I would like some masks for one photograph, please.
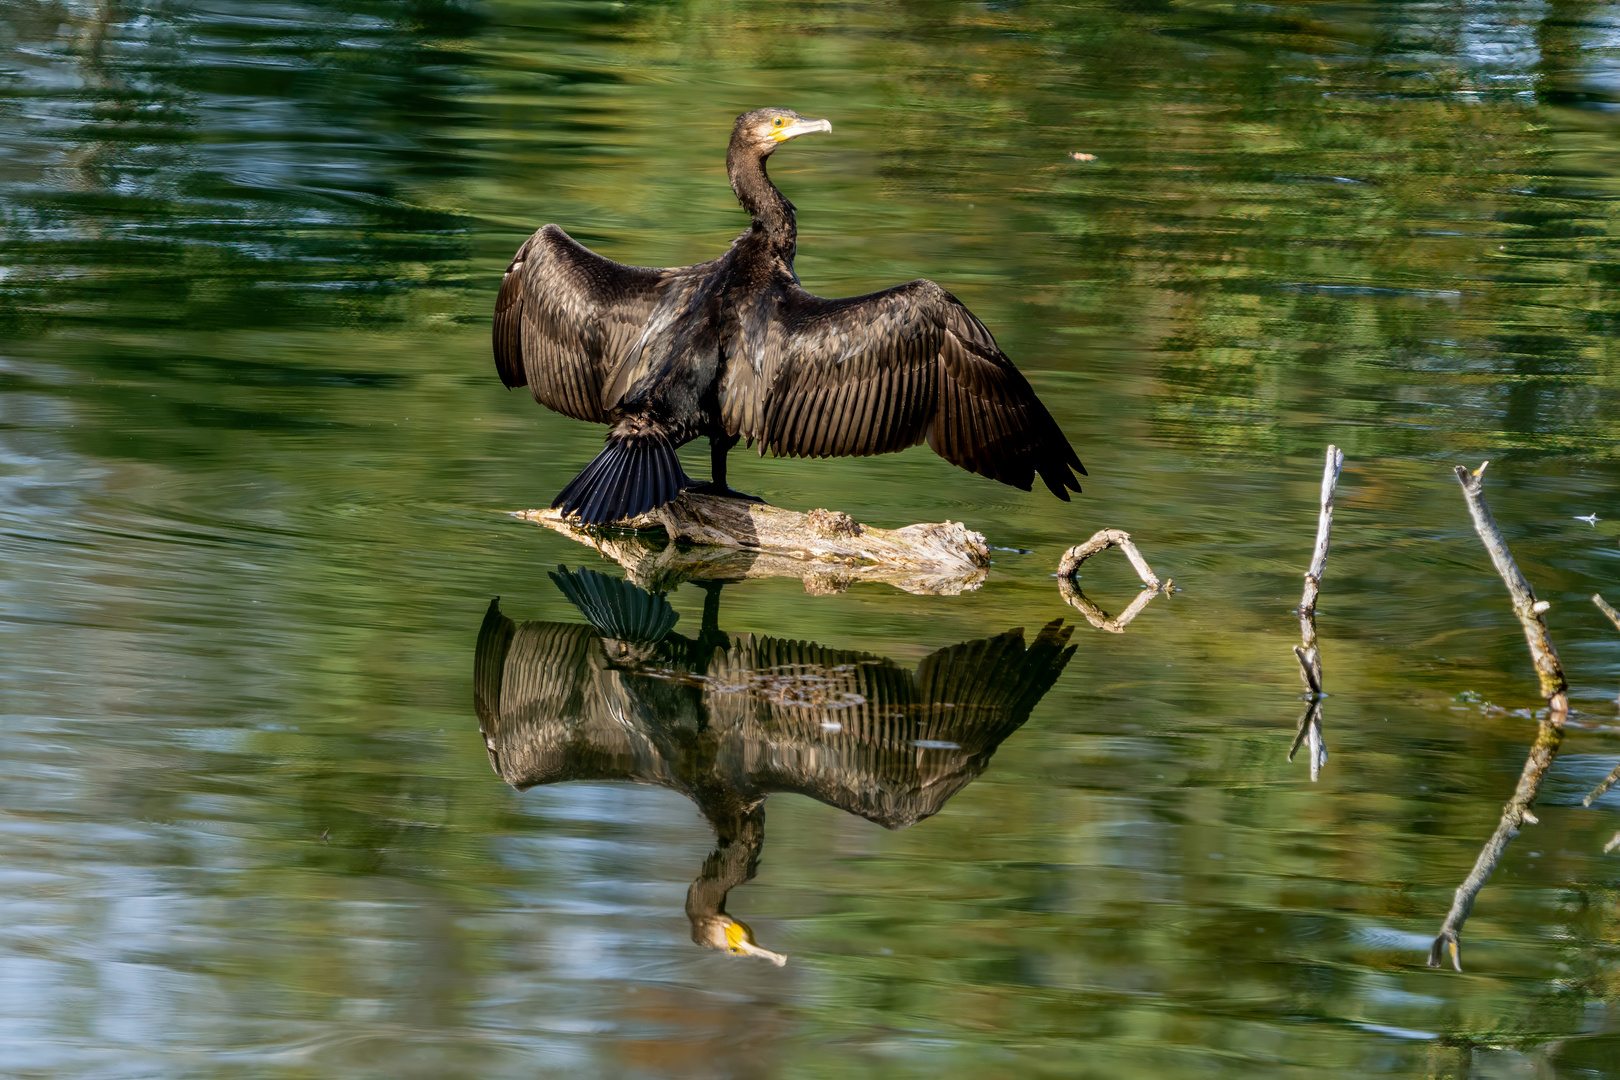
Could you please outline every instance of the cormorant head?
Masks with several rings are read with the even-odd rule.
[[[818,132],[831,132],[831,123],[824,119],[808,119],[789,109],[765,108],[745,113],[737,118],[732,138],[733,146],[749,146],[762,157],[768,155],[781,143],[801,135]]]
[[[695,943],[736,956],[751,956],[767,960],[778,967],[786,965],[787,957],[757,945],[750,927],[743,923],[722,912],[694,921],[692,937]]]

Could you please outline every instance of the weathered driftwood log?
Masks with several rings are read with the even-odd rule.
[[[1084,543],[1072,546],[1061,557],[1056,574],[1060,592],[1065,601],[1078,610],[1096,628],[1119,634],[1156,595],[1172,590],[1173,582],[1168,579],[1160,582],[1126,531],[1114,529],[1104,529],[1097,532]],[[1116,545],[1124,552],[1146,587],[1118,617],[1111,617],[1082,594],[1073,580],[1081,564],[1094,555]]]
[[[1454,967],[1460,971],[1460,933],[1479,892],[1524,823],[1538,823],[1531,811],[1541,783],[1560,746],[1568,713],[1567,684],[1543,616],[1550,604],[1535,599],[1532,588],[1517,566],[1483,497],[1481,480],[1488,461],[1472,472],[1460,466],[1454,468],[1477,531],[1511,595],[1516,614],[1522,626],[1549,711],[1539,728],[1536,741],[1530,750],[1513,797],[1505,807],[1497,829],[1483,847],[1470,874],[1457,889],[1452,906],[1432,946],[1428,961],[1430,967],[1439,967],[1448,949]]]
[[[1542,614],[1551,606],[1547,601],[1537,601],[1532,588],[1517,566],[1483,497],[1481,480],[1489,461],[1471,472],[1462,466],[1454,467],[1477,531],[1510,593],[1515,613],[1522,625],[1544,697],[1555,714],[1568,714],[1567,683]]]
[[[1471,911],[1478,894],[1498,863],[1507,846],[1517,835],[1524,824],[1537,824],[1538,820],[1531,811],[1542,781],[1556,754],[1564,734],[1562,719],[1550,717],[1540,723],[1536,741],[1529,753],[1513,797],[1505,806],[1498,827],[1482,849],[1469,875],[1455,892],[1453,904],[1431,948],[1428,960],[1429,967],[1439,967],[1448,950],[1455,970],[1460,971],[1460,931]]]
[[[624,566],[635,584],[660,592],[683,580],[740,580],[753,577],[793,576],[803,578],[807,592],[839,592],[858,581],[882,581],[910,592],[952,594],[977,588],[987,574],[990,550],[982,535],[954,522],[917,524],[891,530],[861,524],[842,512],[815,509],[807,514],[729,498],[688,493],[656,512],[609,529],[586,529],[554,510],[527,510],[516,514],[588,545]],[[660,543],[646,533],[661,529],[668,541]]]

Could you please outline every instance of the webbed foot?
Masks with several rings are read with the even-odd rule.
[[[735,499],[765,505],[765,500],[761,497],[745,494],[737,491],[724,484],[720,484],[710,481],[690,484],[683,488],[684,492]]]

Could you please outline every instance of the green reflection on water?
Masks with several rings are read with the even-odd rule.
[[[1612,813],[1578,801],[1611,767],[1620,641],[1584,598],[1617,589],[1613,5],[787,4],[14,3],[0,17],[0,597],[4,876],[0,878],[0,1070],[26,1075],[376,1075],[1202,1075],[1616,1073]],[[808,800],[772,800],[770,845],[747,892],[750,922],[791,964],[741,966],[692,949],[680,899],[712,841],[691,805],[669,792],[591,785],[511,793],[489,770],[472,711],[469,652],[490,595],[523,619],[578,621],[543,572],[585,550],[499,513],[548,500],[599,446],[600,431],[544,414],[494,380],[485,336],[497,278],[520,238],[548,219],[612,258],[671,265],[713,256],[745,223],[724,181],[723,137],[737,111],[774,102],[835,121],[835,137],[776,162],[772,175],[801,210],[800,277],[825,296],[934,277],[970,305],[1036,385],[1093,473],[1072,506],[968,476],[923,452],[856,461],[736,460],[734,482],[788,507],[832,506],[878,524],[963,519],[1006,547],[984,588],[959,597],[912,597],[868,585],[818,598],[783,580],[727,588],[727,631],[815,641],[913,667],[950,644],[1073,616],[1048,576],[1062,548],[1104,525],[1127,528],[1186,592],[1156,600],[1122,636],[1076,631],[1076,657],[980,778],[920,826],[893,834]],[[1550,616],[1588,725],[1570,731],[1531,828],[1509,850],[1468,926],[1464,977],[1424,969],[1426,945],[1510,791],[1531,738],[1534,683],[1518,629],[1470,529],[1448,465],[1492,458],[1491,502]],[[1348,454],[1321,617],[1331,757],[1317,785],[1284,759],[1299,712],[1291,609],[1311,537],[1321,445]],[[1085,593],[1115,613],[1136,594],[1127,569],[1087,563]],[[703,593],[684,585],[669,600],[696,627]]]

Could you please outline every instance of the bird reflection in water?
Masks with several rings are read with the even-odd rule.
[[[938,812],[949,798],[979,776],[1000,743],[1020,727],[1072,657],[1071,629],[1054,620],[1026,644],[1022,628],[950,646],[929,655],[913,673],[885,657],[790,639],[722,632],[717,624],[721,585],[708,582],[701,628],[692,638],[673,631],[679,617],[663,596],[591,570],[560,570],[550,576],[589,623],[512,622],[492,600],[480,630],[475,659],[475,705],[492,765],[500,777],[517,789],[568,781],[632,781],[675,789],[693,801],[717,834],[717,845],[689,890],[685,907],[696,944],[784,964],[786,957],[757,945],[749,928],[724,910],[729,890],[755,877],[764,837],[764,801],[774,792],[795,792],[897,830]]]

